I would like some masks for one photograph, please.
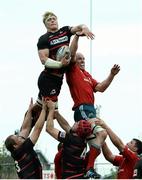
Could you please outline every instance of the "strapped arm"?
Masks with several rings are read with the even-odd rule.
[[[45,63],[45,67],[49,68],[58,69],[62,67],[62,63],[58,61],[56,61],[50,58],[48,58]]]

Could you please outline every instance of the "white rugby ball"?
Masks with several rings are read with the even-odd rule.
[[[57,52],[56,55],[56,60],[59,61],[65,56],[67,56],[67,59],[71,60],[70,59],[71,55],[69,46],[65,45],[61,47],[60,47]]]

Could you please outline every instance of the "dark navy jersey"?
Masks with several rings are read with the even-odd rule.
[[[62,161],[62,177],[63,179],[67,178],[76,179],[83,178],[85,171],[86,163],[85,158],[87,150],[86,142],[78,136],[76,136],[72,134],[71,133],[67,134],[63,132],[59,132],[58,139],[61,142],[63,142]]]
[[[51,58],[55,60],[56,60],[56,55],[57,51],[60,47],[64,45],[68,45],[69,46],[71,36],[74,35],[71,32],[71,27],[67,26],[65,26],[61,28],[57,31],[53,33],[54,32],[48,32],[40,37],[38,41],[37,46],[38,50],[47,49],[49,49],[49,58]]]
[[[142,159],[138,160],[135,166],[134,171],[133,178],[136,179],[142,179]]]
[[[33,148],[34,145],[30,139],[29,137],[28,139],[26,139],[24,143],[16,150],[11,154],[15,162],[15,165],[17,173],[20,179],[42,179],[42,168],[40,162],[36,153]]]

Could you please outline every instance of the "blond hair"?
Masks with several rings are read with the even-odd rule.
[[[43,22],[45,25],[45,20],[50,16],[55,16],[57,19],[57,17],[54,13],[50,12],[45,12],[43,16]]]

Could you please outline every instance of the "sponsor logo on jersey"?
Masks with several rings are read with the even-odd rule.
[[[58,38],[51,41],[50,44],[50,45],[54,45],[64,42],[68,41],[68,37],[67,36],[63,36],[63,37]]]

